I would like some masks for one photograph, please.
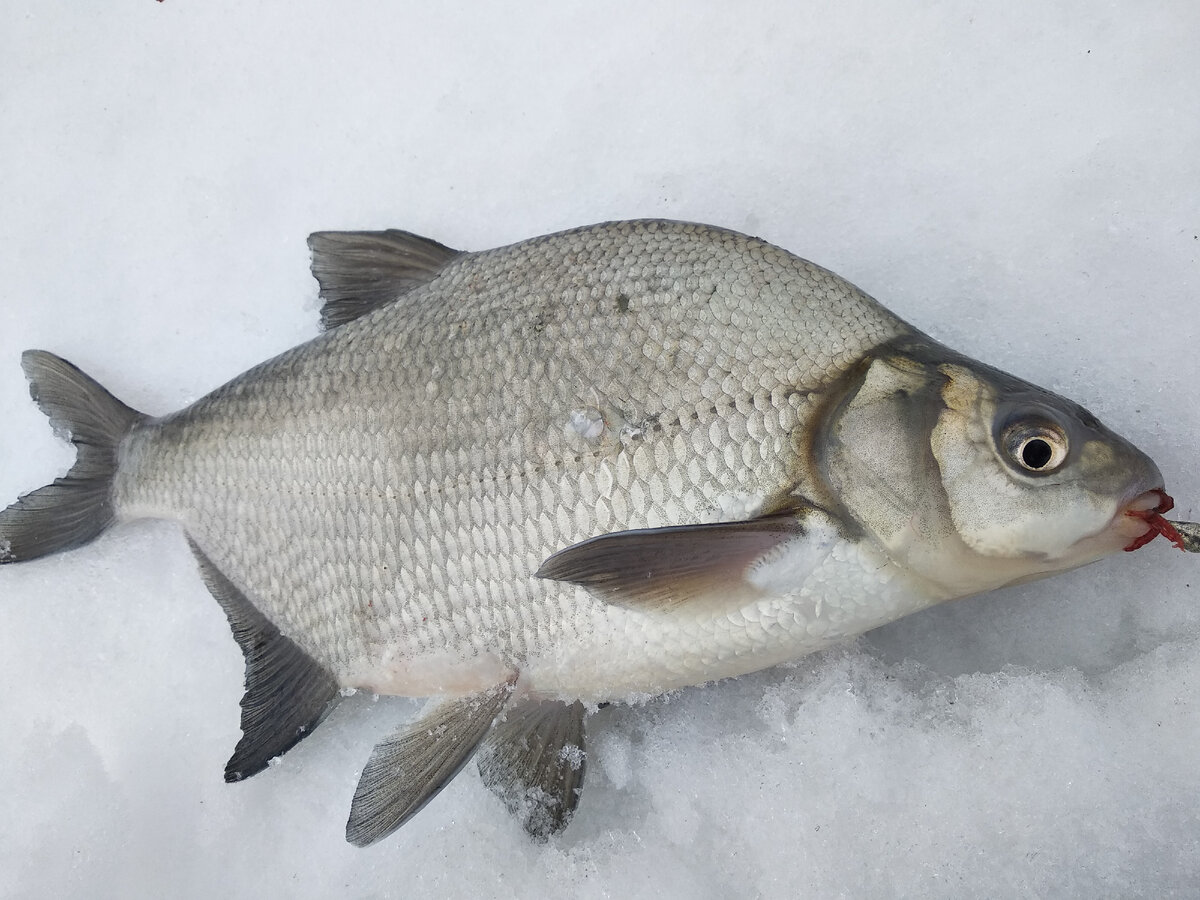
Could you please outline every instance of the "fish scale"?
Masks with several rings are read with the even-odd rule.
[[[23,356],[33,396],[79,451],[70,473],[0,512],[0,562],[21,561],[86,543],[119,519],[155,517],[178,521],[246,659],[241,738],[225,768],[228,781],[253,775],[313,730],[347,687],[443,699],[376,747],[362,772],[347,825],[348,841],[371,844],[410,818],[482,747],[480,774],[533,835],[545,838],[571,819],[583,777],[585,704],[634,699],[791,660],[933,604],[1079,566],[1122,548],[1136,549],[1161,533],[1185,548],[1193,536],[1162,519],[1171,504],[1154,463],[1076,404],[942,347],[833,274],[755,238],[701,225],[642,220],[594,226],[468,254],[406,232],[319,232],[310,237],[326,333],[253,369],[177,413],[153,419],[126,407],[74,366],[42,350]]]
[[[607,531],[722,520],[721,495],[762,498],[789,486],[789,436],[811,409],[792,400],[828,381],[864,351],[908,329],[855,290],[790,255],[744,236],[697,227],[641,224],[586,229],[464,257],[406,298],[403,310],[372,313],[255,369],[180,413],[146,425],[128,440],[117,505],[124,515],[176,517],[216,564],[281,629],[343,680],[370,668],[372,660],[445,650],[475,654],[492,651],[515,664],[539,648],[539,633],[565,642],[604,611],[574,587],[534,581],[530,576],[554,551]],[[598,406],[611,421],[595,444],[569,432],[571,410]],[[831,286],[840,290],[824,318],[798,320],[796,305],[830,297]],[[797,348],[792,358],[769,354],[781,342]],[[677,378],[681,359],[687,362],[687,380]]]

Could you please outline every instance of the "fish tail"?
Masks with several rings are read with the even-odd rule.
[[[30,383],[30,395],[49,418],[55,431],[66,436],[76,446],[77,458],[67,474],[19,499],[0,514],[0,564],[18,562],[77,547],[91,541],[114,522],[113,483],[117,471],[120,442],[145,416],[117,400],[102,386],[66,360],[43,350],[28,350],[22,356],[22,366]]]

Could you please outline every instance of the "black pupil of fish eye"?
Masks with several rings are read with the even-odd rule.
[[[1053,455],[1053,449],[1047,441],[1041,438],[1034,438],[1027,441],[1021,448],[1021,459],[1024,465],[1031,469],[1039,470],[1045,467],[1050,461]]]

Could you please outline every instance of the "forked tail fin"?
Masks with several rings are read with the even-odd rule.
[[[114,521],[112,486],[118,463],[118,446],[126,434],[145,416],[122,403],[71,363],[46,351],[30,350],[22,354],[22,366],[29,380],[31,396],[48,417],[55,431],[65,435],[77,448],[77,460],[65,476],[24,496],[0,513],[0,564],[23,561],[83,545],[96,537]]]

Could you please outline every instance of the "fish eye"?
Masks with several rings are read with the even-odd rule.
[[[1043,421],[1014,423],[1006,428],[1002,437],[1001,446],[1008,459],[1023,471],[1039,474],[1047,474],[1058,470],[1065,461],[1068,450],[1068,440],[1063,430],[1056,425]]]

